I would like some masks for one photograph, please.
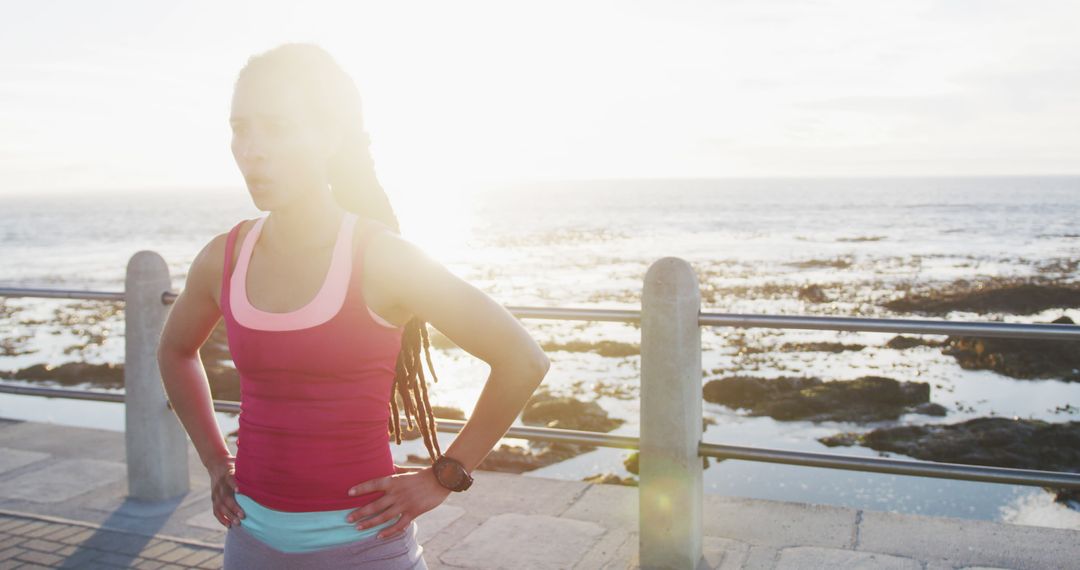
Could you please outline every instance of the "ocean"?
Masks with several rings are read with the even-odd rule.
[[[668,255],[688,260],[699,276],[705,312],[927,318],[888,310],[881,304],[912,290],[932,290],[963,280],[1039,277],[1063,284],[1080,281],[1080,177],[585,180],[492,185],[463,192],[389,193],[402,224],[402,233],[459,276],[507,306],[639,308],[642,279],[651,262]],[[739,374],[767,377],[801,375],[841,381],[871,374],[931,384],[931,400],[949,409],[945,418],[910,413],[895,421],[869,423],[780,421],[706,402],[707,442],[871,456],[879,452],[863,447],[827,448],[817,437],[896,424],[954,423],[985,416],[1033,418],[1054,422],[1077,421],[1080,382],[1014,379],[988,370],[965,370],[937,348],[922,346],[901,351],[883,346],[892,334],[718,327],[703,329],[703,365],[710,378]],[[0,199],[0,286],[121,291],[127,260],[139,250],[155,250],[165,259],[177,291],[192,260],[204,244],[242,219],[260,216],[242,187],[209,190],[131,191],[5,196]],[[708,467],[704,483],[709,493],[1080,529],[1080,506],[1059,504],[1042,488],[877,474],[729,460]],[[1,298],[3,338],[17,339],[0,354],[0,371],[40,364],[123,362],[123,314],[81,320],[70,317],[93,302],[64,300]],[[583,393],[624,423],[611,434],[637,435],[640,358],[571,350],[549,350],[553,365],[544,383],[554,392]],[[117,404],[0,394],[0,417],[123,430],[123,412]],[[431,404],[459,407],[469,415],[488,375],[488,365],[458,348],[433,350],[439,383],[431,388]],[[523,319],[524,326],[542,343],[638,342],[639,330],[630,324]],[[628,451],[602,448],[525,474],[574,480],[604,472],[630,476],[621,463]],[[1080,323],[1080,307],[1055,307],[1033,315],[955,311],[942,318],[973,321],[1046,322],[1065,314]],[[750,358],[734,349],[736,344],[764,347],[812,340],[866,344],[865,350],[836,352],[765,351]],[[398,463],[409,453],[426,456],[421,443],[414,441],[392,447]],[[805,286],[818,285],[828,300],[812,302],[797,294]],[[236,429],[235,416],[218,414],[223,430]],[[596,385],[615,388],[594,399],[589,392]],[[439,433],[444,450],[454,435]]]

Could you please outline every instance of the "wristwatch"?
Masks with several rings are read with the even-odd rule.
[[[464,491],[470,487],[473,481],[472,477],[461,462],[446,455],[440,455],[433,464],[433,468],[436,479],[443,486],[452,491],[459,492]]]

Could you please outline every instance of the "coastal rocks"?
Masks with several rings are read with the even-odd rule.
[[[638,384],[632,384],[612,382],[606,382],[602,380],[577,380],[570,384],[571,395],[576,397],[589,394],[593,397],[609,397],[621,400],[633,400],[638,398]]]
[[[636,343],[631,343],[608,340],[589,341],[577,340],[572,340],[565,342],[558,342],[550,340],[540,343],[545,352],[555,351],[563,351],[579,353],[586,352],[592,352],[605,357],[623,357],[640,355],[640,346]],[[443,334],[436,330],[430,332],[429,339],[432,347],[443,349],[451,349],[458,348],[456,344]]]
[[[941,290],[918,294],[909,294],[902,298],[892,300],[882,304],[885,308],[899,312],[914,312],[943,315],[951,311],[962,311],[980,313],[1034,314],[1051,308],[1071,308],[1080,306],[1080,285],[1037,281],[1014,281],[994,279],[973,284],[965,280],[956,281]]]
[[[640,354],[640,348],[639,344],[605,340],[591,342],[573,340],[563,343],[552,341],[546,341],[541,344],[544,351],[592,352],[607,357],[621,357],[632,356]]]
[[[124,388],[124,365],[111,363],[101,364],[91,364],[83,362],[70,362],[61,365],[39,364],[0,374],[3,378],[34,381],[52,381],[68,386],[78,385],[84,383],[103,388]],[[215,328],[210,337],[198,351],[209,382],[212,398],[217,400],[240,401],[239,377],[232,363],[228,347],[224,327],[220,326]]]
[[[432,405],[430,410],[436,419],[441,419],[466,420],[464,412],[458,408],[443,406],[436,406]],[[400,433],[402,440],[412,440],[422,438],[418,423],[419,419],[414,417],[414,425],[411,430],[407,425],[403,427]],[[398,400],[400,418],[404,419],[400,400],[400,396],[395,396]]]
[[[836,238],[836,242],[874,242],[884,240],[886,236],[875,235],[870,236],[864,236],[844,237]]]
[[[13,335],[0,338],[0,357],[10,357],[37,352],[38,349],[31,348],[27,348],[28,341],[33,338],[33,334],[23,334],[19,335]]]
[[[54,309],[54,317],[47,322],[53,327],[52,334],[58,334],[62,331],[66,334],[74,336],[78,342],[66,346],[63,351],[68,355],[75,353],[85,355],[89,349],[100,348],[111,336],[113,324],[123,320],[123,303],[112,301],[80,300],[73,303],[66,303]]]
[[[457,420],[465,420],[466,418],[464,412],[458,408],[447,406],[439,406],[431,406],[431,411],[436,418],[441,418]]]
[[[787,265],[802,269],[815,269],[819,268],[842,269],[846,269],[852,265],[852,259],[839,257],[830,259],[813,259],[796,262],[790,262]]]
[[[945,407],[929,402],[930,385],[922,382],[901,382],[881,376],[864,376],[854,380],[825,382],[815,377],[784,377],[769,379],[741,376],[734,376],[708,381],[703,388],[703,396],[706,401],[734,408],[746,408],[751,410],[750,415],[766,415],[780,420],[839,421],[862,422],[896,419],[906,413],[919,413],[933,415],[946,415]]]
[[[539,425],[547,427],[588,431],[607,432],[623,424],[625,420],[609,418],[606,412],[595,402],[580,401],[572,397],[555,395],[549,392],[545,386],[541,386],[528,401],[522,413],[522,422],[528,425]],[[571,458],[586,452],[595,450],[597,446],[534,440],[526,447],[501,444],[487,455],[477,468],[486,470],[517,473],[529,471]],[[409,454],[408,461],[429,464],[428,459]],[[444,417],[434,406],[435,417]]]
[[[1080,343],[1074,340],[1024,339],[990,337],[949,336],[945,342],[944,354],[953,356],[963,369],[988,369],[1014,378],[1027,379],[1052,378],[1068,381],[1080,381]],[[1053,324],[1075,325],[1069,317],[1064,316],[1054,320]]]
[[[785,343],[778,348],[782,352],[828,352],[837,353],[845,351],[860,351],[864,349],[866,345],[858,344],[847,344],[836,342],[819,341],[815,342],[795,343]]]
[[[824,292],[826,288],[843,290],[843,284],[813,284],[812,288],[794,283],[784,283],[770,282],[759,285],[747,285],[743,284],[720,286],[712,275],[719,275],[704,268],[698,275],[701,285],[702,303],[707,306],[725,303],[730,299],[779,300],[786,300],[797,297],[808,301],[816,297],[824,302],[827,298]]]
[[[798,298],[811,303],[826,303],[831,301],[831,300],[821,287],[815,284],[811,284],[801,287],[798,291]]]
[[[519,474],[565,460],[575,456],[585,451],[590,451],[596,448],[589,446],[578,446],[571,444],[540,442],[531,442],[530,448],[501,444],[484,458],[477,468],[484,470]],[[414,454],[407,454],[407,462],[415,464],[431,464],[429,457],[421,457]]]
[[[1053,423],[1030,419],[985,417],[954,424],[907,426],[879,428],[863,434],[845,433],[818,439],[822,443],[830,447],[860,445],[879,451],[894,452],[922,460],[941,462],[1080,473],[1080,421]],[[1053,488],[1057,501],[1080,500],[1080,491]]]
[[[101,364],[91,364],[80,362],[71,362],[56,366],[45,364],[37,364],[22,369],[0,373],[0,378],[35,381],[52,381],[68,386],[74,386],[86,383],[98,388],[124,388],[124,365],[109,363]],[[210,382],[212,398],[217,400],[240,401],[239,385],[239,377],[233,367],[204,360],[203,364]]]
[[[622,425],[626,420],[610,418],[605,410],[595,401],[583,401],[570,397],[553,395],[543,386],[530,397],[521,415],[522,423],[555,428],[601,432],[608,432]]]
[[[91,364],[80,362],[70,362],[56,366],[45,364],[37,364],[21,369],[4,373],[3,378],[36,381],[47,380],[70,386],[86,383],[91,383],[101,387],[110,388],[120,388],[124,387],[123,366],[111,363],[99,364]]]
[[[892,349],[902,350],[919,346],[939,347],[945,344],[941,341],[931,340],[919,337],[910,337],[901,335],[897,335],[888,341],[885,346]]]

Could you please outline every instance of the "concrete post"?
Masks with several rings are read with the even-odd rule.
[[[700,289],[696,275],[689,263],[677,257],[664,257],[653,263],[646,272],[643,289],[641,317],[641,388],[639,480],[639,560],[641,569],[692,570],[706,567],[702,547],[703,493],[703,464],[698,452],[703,432],[701,333],[698,323],[701,303]]]
[[[125,398],[125,433],[129,496],[136,500],[157,501],[170,499],[190,491],[187,436],[177,416],[168,406],[157,358],[157,349],[169,306],[163,302],[163,294],[171,289],[170,276],[164,259],[156,252],[145,250],[136,253],[130,258],[127,268],[125,287],[125,359],[124,366]]]

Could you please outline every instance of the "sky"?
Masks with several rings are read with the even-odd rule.
[[[918,0],[875,2],[857,0],[474,2],[94,1],[5,2],[0,30],[0,192],[122,188],[244,187],[230,152],[228,118],[233,80],[248,57],[287,41],[312,41],[327,49],[353,77],[360,88],[377,171],[385,187],[431,188],[506,180],[663,177],[934,176],[1080,174],[1080,24],[1080,3],[1074,1]]]

